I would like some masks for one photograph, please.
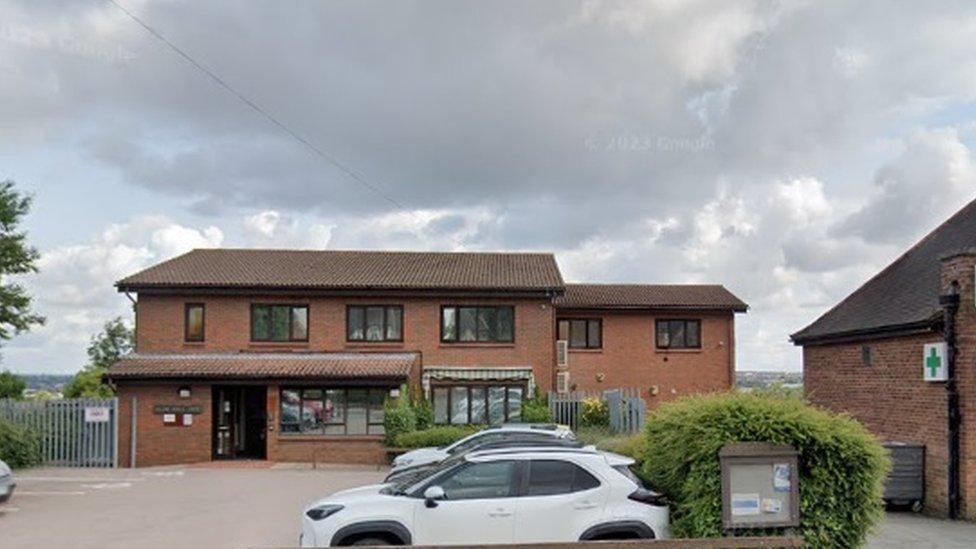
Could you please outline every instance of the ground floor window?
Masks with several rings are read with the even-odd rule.
[[[525,390],[524,385],[478,384],[471,385],[453,384],[433,386],[432,393],[435,423],[442,424],[496,424],[508,421],[517,421],[521,419],[521,406]]]
[[[391,388],[326,388],[289,388],[281,390],[280,401],[280,429],[282,433],[291,433],[327,435],[384,435],[384,402]]]

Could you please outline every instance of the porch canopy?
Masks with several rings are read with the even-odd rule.
[[[415,364],[419,363],[419,353],[264,353],[150,354],[133,353],[122,358],[108,369],[106,376],[111,381],[141,380],[194,379],[234,380],[243,381],[269,379],[290,379],[406,380]]]

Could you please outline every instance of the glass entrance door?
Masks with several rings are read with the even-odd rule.
[[[214,420],[213,451],[213,459],[234,459],[239,458],[264,459],[266,455],[266,425],[267,421],[266,402],[266,388],[262,386],[240,386],[224,387],[218,386],[213,388],[213,416]]]

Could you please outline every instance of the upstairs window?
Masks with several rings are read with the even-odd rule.
[[[204,304],[192,303],[185,306],[185,322],[184,339],[188,342],[203,342],[205,337],[204,330]]]
[[[601,319],[560,319],[558,322],[558,340],[567,340],[570,348],[587,349],[598,349],[602,347],[602,323]]]
[[[251,305],[251,340],[258,342],[301,342],[308,341],[308,305]]]
[[[656,324],[656,338],[657,348],[662,349],[701,349],[701,320],[658,320]]]
[[[505,342],[510,343],[514,341],[514,308],[510,306],[446,306],[442,308],[441,331],[441,341],[446,342]]]
[[[347,311],[347,341],[361,341],[378,342],[389,341],[398,342],[403,341],[403,306],[348,306]]]

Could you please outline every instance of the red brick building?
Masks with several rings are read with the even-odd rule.
[[[196,250],[121,280],[116,285],[136,302],[136,351],[109,369],[108,378],[117,386],[120,399],[120,445],[123,464],[153,465],[237,458],[301,461],[380,462],[383,457],[383,401],[405,383],[430,399],[438,423],[492,423],[519,419],[522,400],[536,391],[640,387],[651,405],[684,393],[729,389],[734,382],[734,314],[747,306],[721,286],[565,285],[552,254],[363,252],[267,250]]]
[[[956,515],[976,519],[976,434],[970,414],[976,407],[976,300],[973,283],[976,264],[976,201],[965,207],[870,280],[806,328],[792,335],[793,342],[803,346],[804,382],[806,394],[813,403],[854,416],[883,440],[925,444],[925,505],[928,512],[944,515],[951,514],[951,492],[956,492]],[[923,379],[923,345],[947,341],[949,349],[954,348],[955,377],[953,382],[928,382]],[[958,450],[950,449],[949,394],[954,383],[958,396]],[[953,453],[958,472],[953,473]]]

